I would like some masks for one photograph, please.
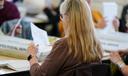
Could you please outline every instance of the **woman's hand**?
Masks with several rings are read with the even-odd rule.
[[[38,50],[38,45],[36,45],[33,43],[29,44],[29,47],[27,49],[29,53],[32,57],[30,60],[31,61],[29,61],[31,66],[36,63],[38,63],[37,56],[36,57]]]
[[[38,45],[33,44],[35,43],[30,43],[28,48],[27,49],[30,55],[35,56],[37,55],[38,49]]]
[[[125,76],[128,76],[128,66],[122,61],[121,57],[118,52],[112,52],[110,55],[110,60],[114,63],[119,66],[122,72]]]
[[[115,18],[114,18],[112,22],[114,27],[115,31],[118,31],[120,23],[117,17]]]
[[[107,23],[107,22],[104,18],[100,20],[96,23],[96,28],[101,28],[102,29],[106,27]]]
[[[110,55],[110,59],[114,64],[118,64],[118,62],[122,62],[121,56],[120,56],[118,52],[111,52]]]

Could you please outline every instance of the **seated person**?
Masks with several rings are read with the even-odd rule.
[[[123,9],[121,17],[119,21],[121,23],[119,25],[115,25],[115,29],[118,29],[115,31],[124,32],[128,32],[128,4],[124,6]]]
[[[60,4],[64,1],[62,0],[46,0],[46,8],[43,10],[44,12],[47,16],[49,21],[48,20],[48,24],[52,24],[53,28],[51,31],[51,34],[49,35],[59,36],[58,26],[59,18],[60,14],[59,16],[59,8]]]
[[[106,22],[102,15],[99,11],[94,9],[93,11],[92,9],[92,14],[94,23],[96,28],[100,28],[101,29],[105,27],[106,26]]]
[[[60,11],[61,15],[62,13],[61,19],[63,22],[65,37],[57,41],[53,46],[51,53],[49,54],[41,65],[38,64],[37,55],[38,48],[37,48],[38,46],[34,44],[33,43],[29,45],[28,50],[30,54],[30,55],[28,58],[30,65],[30,72],[31,76],[71,76],[109,76],[111,75],[106,75],[105,71],[102,71],[105,73],[100,73],[100,75],[93,75],[91,69],[87,71],[86,71],[82,68],[84,67],[80,68],[79,64],[84,63],[85,63],[84,68],[89,65],[85,65],[87,64],[94,64],[99,63],[101,64],[102,53],[102,49],[101,48],[98,40],[96,39],[93,26],[94,26],[90,9],[86,1],[84,0],[63,0],[65,1],[61,4]]]
[[[5,0],[0,0],[0,27],[2,23],[9,20],[20,18],[20,14],[16,6],[12,3]]]
[[[93,0],[87,0],[88,3],[91,9],[92,13],[93,20],[96,28],[98,28],[102,29],[106,27],[106,22],[103,16],[100,11],[96,10],[97,9],[92,9],[92,4]]]
[[[92,15],[94,23],[96,28],[98,28],[102,29],[106,27],[106,22],[104,18],[100,12],[98,10],[92,9],[91,12],[92,10]],[[62,22],[60,20],[59,25],[59,30],[61,34],[61,36],[64,36],[63,31]],[[91,9],[92,4],[92,0],[87,0],[88,3]]]

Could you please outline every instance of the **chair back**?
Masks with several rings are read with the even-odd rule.
[[[72,67],[68,68],[67,68],[62,72],[64,73],[58,76],[111,76],[111,70],[109,64],[97,63],[93,63],[91,64],[78,64]]]

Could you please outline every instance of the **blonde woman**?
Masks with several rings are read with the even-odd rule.
[[[76,65],[81,63],[85,63],[87,64],[100,62],[102,57],[101,48],[99,43],[95,37],[94,30],[94,26],[89,6],[86,1],[87,0],[65,0],[61,5],[60,9],[61,17],[63,24],[65,35],[65,37],[57,41],[54,45],[50,54],[49,54],[41,65],[39,65],[36,57],[37,51],[36,45],[32,44],[28,47],[28,50],[31,56],[29,58],[30,66],[31,66],[30,70],[31,76],[89,76],[82,73],[78,73],[82,75],[75,75],[74,70],[73,70]],[[87,71],[83,71],[84,73]],[[92,72],[91,75],[92,76]]]
[[[102,29],[106,27],[106,21],[103,17],[103,16],[98,10],[94,9],[92,9],[92,6],[93,0],[86,0],[88,4],[91,9],[93,20],[95,28],[97,28]],[[61,33],[61,37],[63,37],[64,36],[63,27],[62,21],[60,19],[59,26],[59,32]]]

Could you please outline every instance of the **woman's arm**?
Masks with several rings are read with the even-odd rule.
[[[31,76],[56,76],[58,72],[63,64],[67,57],[67,51],[64,50],[65,48],[61,43],[60,41],[59,43],[57,43],[54,45],[52,50],[50,54],[47,56],[42,65],[39,65],[36,57],[34,53],[37,53],[35,52],[30,52],[33,57],[32,58],[30,61],[30,66],[31,64],[30,71]],[[29,49],[28,51],[35,51],[31,49],[32,50]]]
[[[126,65],[122,68],[121,69],[121,70],[124,75],[124,76],[128,76],[128,65]]]
[[[38,63],[37,56],[36,57],[38,49],[38,44],[36,47],[34,43],[31,43],[28,48],[27,51],[28,49],[30,56],[31,54],[31,59],[29,60],[30,62],[30,66],[31,66],[36,63]]]
[[[128,76],[128,65],[125,64],[121,58],[121,57],[118,52],[112,52],[110,55],[110,59],[114,64],[118,65],[122,72],[125,76]]]

